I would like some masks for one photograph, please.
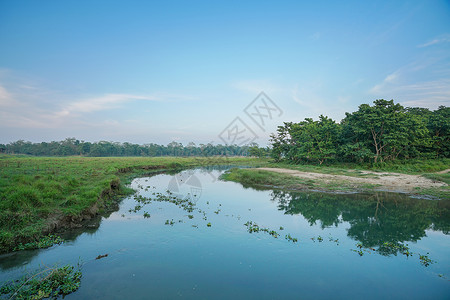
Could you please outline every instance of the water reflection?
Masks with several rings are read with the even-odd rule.
[[[108,218],[113,211],[118,210],[118,205],[114,205],[114,207],[111,207],[108,211],[101,215],[98,215],[88,220],[82,221],[79,228],[66,229],[63,231],[54,233],[57,235],[59,235],[64,239],[65,243],[70,243],[76,240],[80,235],[85,234],[94,234],[99,228],[102,221],[103,217]],[[33,258],[41,253],[41,251],[45,251],[45,249],[34,249],[36,250],[15,251],[17,252],[8,253],[0,255],[0,270],[6,270],[14,268],[20,266],[24,265],[31,261]]]
[[[372,247],[381,246],[384,242],[401,243],[411,241],[417,241],[426,236],[426,230],[430,229],[448,234],[450,230],[450,201],[446,200],[439,201],[419,199],[415,199],[403,194],[383,192],[347,194],[313,193],[290,192],[275,190],[271,193],[272,201],[277,201],[279,210],[284,210],[286,214],[301,214],[311,225],[319,223],[322,228],[337,226],[341,223],[346,222],[351,225],[347,232],[349,237],[360,242],[365,247]]]

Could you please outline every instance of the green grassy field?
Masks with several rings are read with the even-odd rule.
[[[152,158],[130,157],[108,158],[68,157],[38,157],[12,156],[2,155],[0,159],[0,252],[9,251],[21,243],[35,242],[45,234],[51,232],[55,222],[59,222],[63,219],[75,221],[98,207],[100,211],[109,205],[116,198],[131,192],[125,185],[133,178],[143,174],[164,170],[173,170],[199,166],[218,164],[253,165],[261,161],[256,159],[246,158],[219,158],[211,157],[197,158],[165,157]]]
[[[44,234],[51,233],[57,223],[63,219],[73,222],[79,221],[84,215],[104,209],[120,196],[132,193],[126,186],[132,179],[141,175],[164,170],[176,170],[199,166],[223,164],[276,167],[287,168],[303,171],[354,176],[361,176],[360,169],[370,169],[376,171],[392,171],[411,174],[422,174],[434,180],[439,180],[449,183],[450,174],[436,174],[435,172],[446,169],[450,164],[450,159],[418,161],[373,167],[343,164],[337,164],[329,166],[297,165],[271,162],[267,159],[246,158],[194,157],[185,158],[179,157],[161,157],[151,158],[135,157],[103,158],[81,157],[36,157],[0,155],[0,252],[10,251],[21,243],[37,242]],[[286,175],[267,172],[242,170],[240,174],[234,174],[228,179],[251,185],[265,185],[287,187],[300,184],[308,189],[321,184],[308,180],[303,180]]]

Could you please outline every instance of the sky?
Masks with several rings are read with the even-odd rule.
[[[359,105],[379,99],[393,100],[405,106],[435,109],[441,105],[450,106],[450,1],[429,0],[363,1],[79,1],[14,1],[0,0],[0,144],[21,140],[36,142],[59,140],[71,137],[86,141],[103,141],[167,144],[171,141],[220,144],[237,144],[253,141],[266,146],[270,136],[282,122],[298,122],[306,118],[317,119],[322,114],[341,122],[347,112],[357,111]]]

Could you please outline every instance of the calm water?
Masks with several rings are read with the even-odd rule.
[[[68,243],[48,249],[22,252],[0,257],[0,282],[12,278],[43,265],[83,263],[81,288],[66,299],[171,299],[175,298],[196,299],[331,299],[450,299],[450,219],[448,202],[413,199],[402,195],[385,193],[341,195],[321,193],[286,192],[245,188],[239,184],[217,180],[222,170],[189,170],[175,176],[163,174],[134,180],[132,185],[143,197],[151,197],[152,193],[170,190],[182,197],[190,197],[196,203],[195,210],[190,213],[171,203],[154,201],[139,210],[130,212],[138,204],[133,196],[123,200],[119,210],[100,220],[92,220],[92,229],[67,233]],[[364,248],[377,249],[385,242],[408,244],[413,256],[409,257],[391,250],[380,251],[364,250],[361,256],[353,250],[359,250],[358,243]],[[277,239],[265,232],[249,233],[244,225],[249,220],[262,227],[277,231],[280,235]],[[435,262],[426,268],[420,262],[418,253],[426,255]],[[297,244],[284,238],[287,234],[298,239]],[[105,258],[94,260],[99,254],[109,254]]]

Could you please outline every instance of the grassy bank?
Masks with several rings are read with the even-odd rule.
[[[308,190],[317,190],[337,192],[346,192],[379,190],[383,190],[383,186],[378,182],[370,180],[350,180],[345,177],[339,177],[331,179],[324,176],[324,178],[301,178],[286,174],[277,173],[264,170],[246,169],[232,169],[231,171],[224,174],[222,179],[241,183],[245,187],[249,186],[256,187],[273,187],[283,189]],[[277,163],[273,162],[267,162],[266,167],[289,169],[304,172],[319,173],[331,175],[343,175],[351,177],[366,178],[371,178],[375,179],[386,175],[380,172],[388,172],[401,173],[409,175],[419,175],[437,182],[439,181],[450,184],[450,173],[445,173],[439,172],[449,168],[450,163],[450,159],[442,159],[438,160],[430,160],[399,162],[395,164],[387,164],[374,166],[370,165],[359,165],[338,163],[331,165],[295,165],[282,162]],[[443,187],[415,187],[413,191],[406,192],[424,196],[430,196],[442,199],[447,199],[450,195],[450,189],[447,185]]]
[[[245,187],[276,188],[286,190],[315,190],[337,192],[346,192],[358,190],[362,191],[365,190],[369,190],[375,187],[371,185],[360,185],[360,186],[347,182],[331,183],[318,180],[308,179],[296,177],[288,174],[283,174],[264,170],[252,169],[238,169],[234,168],[221,176],[221,179],[240,183]],[[304,171],[307,172],[313,172],[322,173],[317,171]]]
[[[437,173],[450,168],[450,158],[443,158],[441,159],[420,159],[398,161],[379,164],[364,164],[342,163],[335,163],[327,165],[298,165],[281,162],[267,162],[266,167],[284,168],[306,172],[313,172],[336,175],[342,175],[358,177],[367,176],[360,173],[365,170],[376,172],[392,172],[413,175],[421,175],[432,180],[441,181],[450,184],[450,173]]]
[[[252,158],[225,158],[207,157],[199,158],[163,157],[153,158],[131,157],[108,158],[66,157],[33,157],[0,155],[0,252],[8,251],[21,244],[31,243],[60,227],[69,227],[113,204],[114,199],[131,192],[126,186],[132,179],[143,174],[165,170],[175,170],[193,167],[219,164],[250,165],[285,168],[309,172],[354,176],[367,176],[361,173],[362,169],[377,171],[391,171],[410,174],[422,174],[431,179],[450,183],[450,174],[440,174],[434,173],[449,168],[450,159],[401,162],[376,166],[345,164],[336,164],[327,166],[301,165],[294,165],[283,163],[275,163],[268,160]],[[344,190],[355,188],[344,184],[336,186],[293,177],[289,175],[264,171],[238,170],[226,175],[227,179],[240,182],[246,185],[273,186],[284,188],[301,187],[307,189]],[[429,193],[434,191],[423,191]]]
[[[44,235],[62,226],[69,226],[91,216],[111,204],[116,198],[131,192],[125,185],[133,178],[143,174],[165,170],[173,170],[205,165],[224,164],[250,165],[261,162],[257,159],[241,158],[181,158],[169,157],[149,158],[131,157],[109,158],[65,157],[41,157],[7,156],[0,156],[0,252],[9,251],[17,245],[35,241]]]
[[[368,170],[376,172],[392,172],[416,175],[420,175],[438,172],[450,168],[450,158],[443,158],[441,159],[425,159],[421,160],[417,159],[391,162],[379,164],[365,164],[343,163],[335,162],[337,163],[319,165],[297,164],[291,164],[284,162],[271,162],[266,165],[272,167],[285,168],[307,172],[314,172],[338,175],[356,176],[360,175],[360,170]],[[441,178],[448,178],[447,174],[440,174],[445,176]]]

